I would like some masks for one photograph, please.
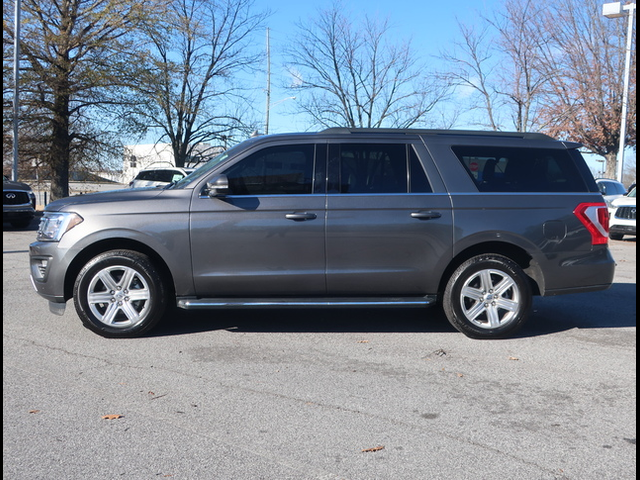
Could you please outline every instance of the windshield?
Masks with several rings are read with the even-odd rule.
[[[636,187],[635,187],[626,195],[629,197],[635,198],[636,196]]]

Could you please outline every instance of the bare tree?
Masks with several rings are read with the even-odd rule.
[[[606,158],[605,176],[612,178],[616,176],[623,92],[623,80],[625,41],[625,24],[605,19],[601,13],[601,2],[592,0],[586,3],[582,0],[561,0],[555,3],[555,8],[537,21],[537,29],[551,40],[540,49],[543,60],[541,67],[550,80],[543,113],[549,125],[548,132],[556,136],[580,142],[592,151]],[[636,147],[636,72],[634,54],[629,96],[628,127],[625,144]]]
[[[26,154],[36,155],[51,183],[51,199],[69,196],[69,168],[77,159],[99,158],[99,151],[113,145],[109,130],[117,121],[118,108],[126,103],[126,85],[132,76],[126,72],[137,63],[130,57],[136,50],[133,32],[141,20],[155,12],[159,2],[155,0],[140,0],[133,2],[122,0],[22,0],[22,19],[21,51],[23,60],[21,79],[21,118],[22,132],[39,134],[25,142],[25,146],[35,150]],[[15,38],[13,20],[3,8],[3,41],[13,46]]]
[[[308,114],[316,125],[328,127],[333,126],[376,128],[385,126],[392,127],[407,127],[428,121],[426,116],[446,93],[446,88],[434,78],[426,79],[423,67],[417,60],[409,43],[393,44],[388,41],[390,30],[389,21],[378,21],[365,17],[358,25],[340,4],[335,4],[328,10],[320,10],[317,19],[306,24],[298,23],[299,34],[293,40],[286,52],[289,60],[287,68],[295,80],[290,87],[298,100],[297,104],[303,113]]]
[[[492,20],[485,19],[483,28],[478,31],[460,24],[461,39],[453,50],[441,56],[451,64],[449,75],[453,84],[473,90],[486,116],[483,124],[496,131],[506,126],[499,120],[506,114],[511,116],[514,128],[519,131],[538,130],[556,137],[583,143],[589,150],[606,158],[606,176],[615,177],[619,138],[623,90],[625,24],[605,19],[601,13],[602,1],[564,0],[542,5],[534,0],[505,0],[502,9]],[[635,56],[633,56],[631,75],[626,145],[636,146],[636,81]],[[473,100],[469,102],[470,110],[479,106]]]
[[[503,8],[491,23],[499,35],[496,46],[504,55],[498,74],[499,93],[504,99],[515,130],[522,132],[544,129],[544,119],[539,115],[544,101],[544,95],[546,86],[553,74],[540,68],[540,49],[545,47],[546,38],[539,31],[539,20],[548,7],[533,0],[506,0]]]
[[[258,60],[258,54],[252,46],[254,33],[262,28],[267,12],[253,13],[253,0],[171,0],[162,23],[149,25],[145,30],[149,48],[145,74],[139,78],[138,90],[149,100],[138,107],[136,113],[146,127],[160,131],[160,140],[167,139],[171,144],[177,166],[184,166],[185,162],[204,154],[202,144],[212,141],[226,143],[234,131],[241,130],[246,135],[254,126],[245,123],[248,102],[240,78],[241,73],[249,71]]]
[[[457,89],[453,96],[460,96],[462,92],[470,92],[470,94],[464,94],[469,110],[481,109],[485,114],[480,124],[494,130],[500,130],[500,122],[498,118],[501,102],[495,82],[493,72],[496,68],[493,58],[489,25],[485,24],[481,29],[470,27],[458,22],[458,26],[461,35],[460,40],[454,41],[451,49],[441,52],[440,58],[450,65],[450,69],[445,75],[451,85]]]
[[[546,40],[536,31],[537,25],[535,19],[541,15],[542,6],[532,0],[506,0],[503,7],[493,19],[483,18],[478,26],[472,27],[459,22],[460,40],[455,41],[452,48],[439,56],[450,65],[447,77],[460,91],[472,91],[470,109],[481,109],[484,113],[480,124],[493,130],[512,129],[523,132],[542,129],[539,111],[548,77],[539,69],[539,44]],[[511,118],[510,124],[503,121],[504,117]]]

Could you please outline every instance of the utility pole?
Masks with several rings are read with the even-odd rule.
[[[15,24],[14,45],[14,85],[13,108],[13,157],[12,180],[17,182],[18,178],[18,135],[19,113],[19,74],[20,52],[20,11],[21,9],[20,0],[15,0],[15,15],[14,20]]]
[[[267,69],[267,80],[266,91],[265,124],[265,135],[269,134],[269,119],[270,107],[271,85],[270,79],[271,75],[270,50],[269,27],[266,30],[266,47]]]
[[[611,2],[603,5],[603,15],[609,18],[618,18],[628,16],[628,21],[626,41],[625,62],[623,81],[623,93],[619,145],[616,169],[616,179],[622,183],[624,170],[624,154],[626,135],[627,111],[628,107],[630,67],[632,45],[633,27],[633,23],[635,15],[636,5],[634,2],[629,2],[624,5],[620,2]]]

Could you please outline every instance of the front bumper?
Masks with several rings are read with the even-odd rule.
[[[65,303],[67,299],[65,296],[65,275],[68,265],[62,265],[64,257],[58,248],[58,243],[54,242],[34,242],[29,247],[29,257],[30,275],[33,287],[38,294],[49,301],[55,303]]]
[[[5,206],[3,209],[3,221],[25,220],[27,219],[32,220],[35,216],[35,210],[30,206],[13,207],[9,207]]]
[[[633,224],[615,224],[610,226],[610,233],[615,234],[636,235],[636,227],[635,223]]]

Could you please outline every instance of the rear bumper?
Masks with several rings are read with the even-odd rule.
[[[592,252],[580,255],[574,255],[552,263],[548,262],[545,269],[544,289],[541,289],[541,296],[551,296],[565,294],[591,292],[605,290],[609,288],[613,282],[616,264],[607,245],[595,246]]]

